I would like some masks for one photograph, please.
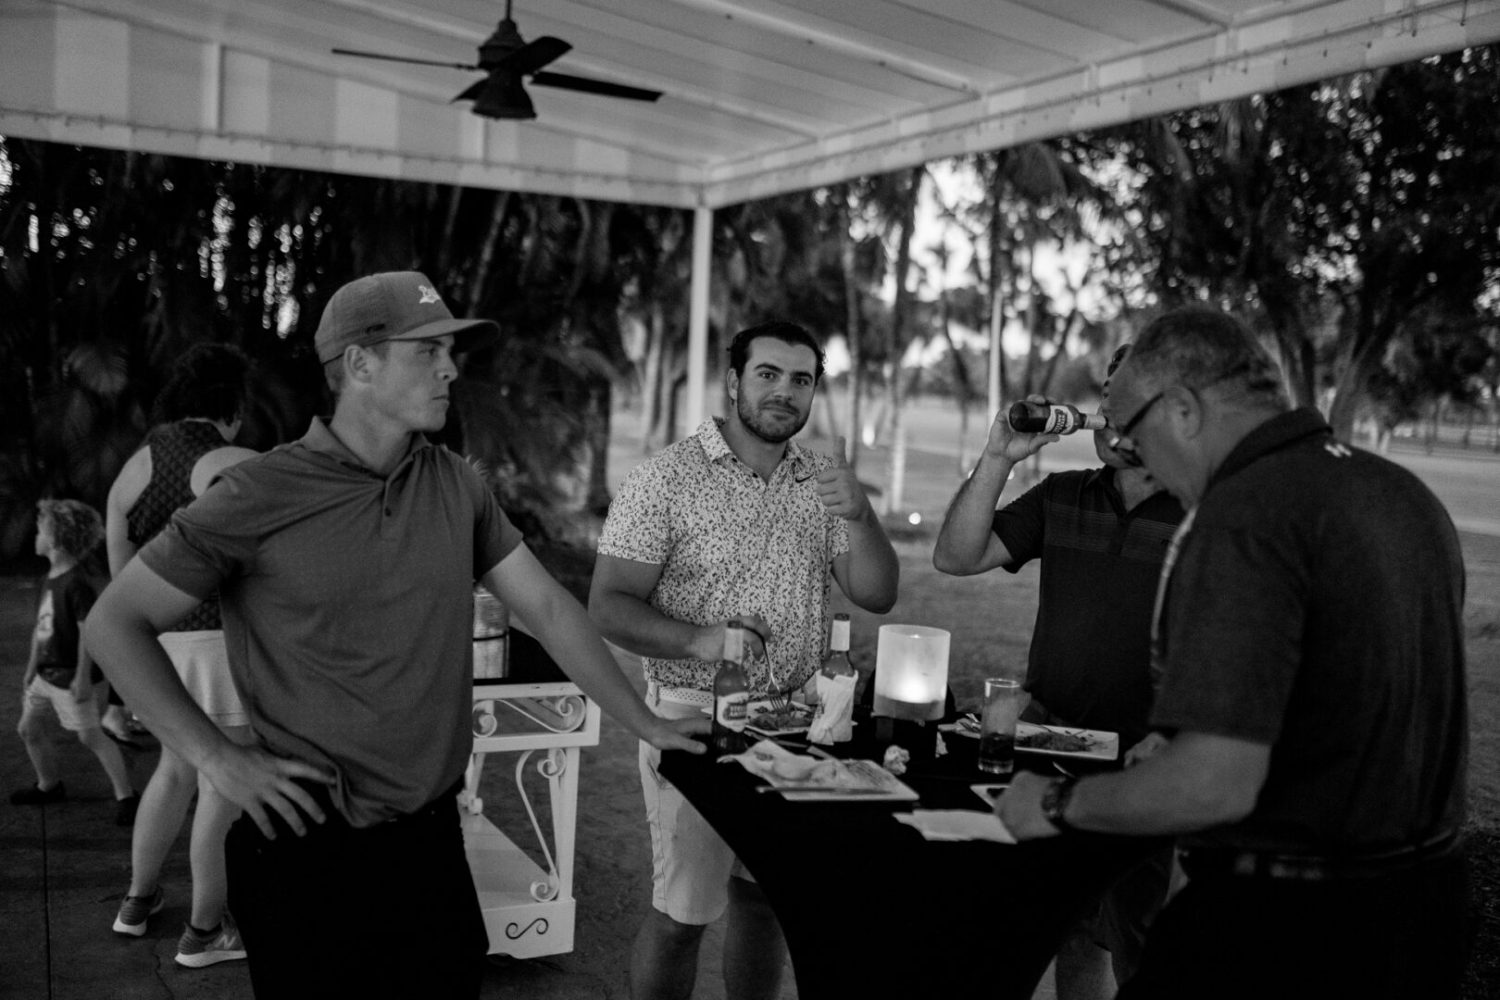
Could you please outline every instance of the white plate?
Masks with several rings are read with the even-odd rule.
[[[817,758],[800,755],[771,740],[763,740],[741,754],[720,758],[720,762],[733,761],[769,783],[758,791],[779,793],[789,801],[914,801],[919,797],[914,790],[872,761]]]
[[[1016,751],[1068,758],[1112,761],[1118,758],[1119,751],[1119,735],[1113,732],[1018,722],[1016,732],[1017,738]],[[1050,731],[1078,737],[1088,743],[1087,749],[1079,751],[1054,750],[1022,745],[1022,737]],[[965,716],[954,723],[939,726],[940,731],[967,738],[978,739],[980,735],[977,721]]]
[[[1026,752],[1066,758],[1112,761],[1119,756],[1119,734],[1112,732],[1066,727],[1040,725],[1026,722],[1017,722],[1015,749],[1019,752]],[[1049,732],[1063,734],[1084,740],[1088,744],[1087,749],[1076,751],[1054,750],[1025,745],[1023,741],[1026,737]]]

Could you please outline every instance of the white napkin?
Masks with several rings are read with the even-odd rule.
[[[753,774],[769,780],[798,781],[813,781],[832,778],[837,770],[836,762],[795,754],[771,740],[761,740],[741,754],[723,756],[718,759],[720,763],[731,761],[738,763]]]
[[[929,841],[952,841],[983,840],[1008,844],[1016,843],[1015,838],[995,814],[968,810],[916,810],[909,813],[898,813],[894,815],[897,820],[915,828]]]
[[[815,677],[819,702],[817,710],[808,732],[808,740],[813,743],[828,745],[839,742],[846,742],[852,738],[852,714],[856,676],[827,677],[820,672]]]

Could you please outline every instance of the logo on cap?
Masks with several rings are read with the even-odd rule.
[[[441,303],[440,297],[435,289],[426,285],[419,285],[418,287],[421,294],[419,304]]]

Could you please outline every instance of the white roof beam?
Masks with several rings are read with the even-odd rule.
[[[1405,0],[1402,9],[1390,10],[1383,0],[1346,0],[1337,4],[1312,4],[1290,13],[1271,11],[1269,16],[1211,36],[1173,42],[990,93],[977,100],[823,138],[815,145],[717,165],[707,189],[707,204],[722,206],[801,187],[834,183],[848,177],[892,171],[931,160],[1009,146],[1093,128],[1419,58],[1500,38],[1500,0]],[[1193,53],[1208,46],[1213,51],[1196,59]],[[1369,12],[1364,17],[1349,17],[1350,9]]]
[[[925,62],[914,59],[888,44],[879,36],[830,21],[822,25],[814,24],[805,13],[769,0],[676,0],[685,5],[694,6],[762,27],[778,34],[803,40],[849,56],[866,60],[924,83],[944,88],[959,94],[976,94],[976,89],[965,77]]]

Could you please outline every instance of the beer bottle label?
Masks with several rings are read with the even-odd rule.
[[[1062,406],[1052,405],[1049,410],[1042,434],[1066,434],[1075,430],[1073,415],[1069,410]]]
[[[746,691],[719,697],[716,702],[716,719],[720,726],[736,731],[742,731],[747,724],[749,695]]]

